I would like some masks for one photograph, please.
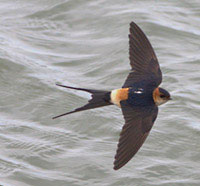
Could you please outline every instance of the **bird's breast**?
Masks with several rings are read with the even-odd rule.
[[[129,88],[119,88],[121,89],[116,89],[111,91],[111,102],[116,105],[120,107],[121,107],[120,105],[120,101],[127,100],[129,95]]]

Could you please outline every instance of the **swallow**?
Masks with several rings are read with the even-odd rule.
[[[53,117],[53,119],[66,115],[81,111],[112,105],[115,105],[121,108],[125,123],[120,134],[119,140],[115,157],[113,170],[117,170],[124,166],[138,151],[146,139],[158,115],[158,107],[171,99],[170,93],[166,90],[158,86],[162,83],[162,73],[155,53],[149,41],[141,29],[133,22],[130,23],[129,44],[129,57],[131,70],[121,89],[115,89],[110,91],[80,88],[78,88],[57,84],[58,86],[76,90],[85,91],[91,94],[91,98],[87,104],[72,111]]]

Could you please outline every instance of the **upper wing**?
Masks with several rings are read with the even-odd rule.
[[[148,85],[157,87],[161,82],[162,80],[162,75],[156,55],[149,41],[141,29],[133,22],[130,23],[129,45],[129,54],[130,64],[132,68],[132,70],[128,76],[123,86],[123,88],[133,86],[133,84],[142,82],[144,86]]]
[[[136,108],[131,107],[124,101],[122,101],[121,104],[123,115],[124,115],[125,123],[120,134],[120,137],[114,163],[114,169],[116,170],[122,167],[123,166],[135,155],[142,145],[147,137],[150,131],[157,116],[158,112],[158,107],[156,106],[150,106],[148,109],[147,107],[143,108],[140,107]]]

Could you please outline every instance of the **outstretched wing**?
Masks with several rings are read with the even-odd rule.
[[[129,45],[129,54],[130,64],[132,68],[130,73],[127,78],[123,86],[123,88],[125,88],[133,86],[133,84],[139,84],[143,86],[151,86],[156,87],[161,83],[162,79],[162,75],[156,55],[149,41],[141,29],[133,22],[130,23]]]
[[[143,107],[138,107],[134,108],[129,106],[126,102],[127,101],[121,101],[121,106],[125,121],[125,125],[123,127],[121,132],[117,150],[115,157],[114,166],[115,171],[123,166],[135,155],[142,145],[147,137],[156,119],[158,112],[158,107],[154,105],[155,106]]]

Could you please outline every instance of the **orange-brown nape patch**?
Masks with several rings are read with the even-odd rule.
[[[161,97],[160,99],[160,94],[159,87],[155,89],[154,88],[153,95],[153,99],[156,105],[160,105],[161,99],[160,101]]]
[[[169,99],[166,99],[161,97],[162,93],[160,92],[159,87],[157,88],[153,91],[153,98],[154,102],[157,106],[162,105],[162,104],[167,102]]]
[[[114,104],[119,106],[120,108],[120,101],[125,100],[129,99],[128,98],[128,96],[129,88],[123,88],[119,89],[116,89],[112,91],[111,92],[111,102]]]

